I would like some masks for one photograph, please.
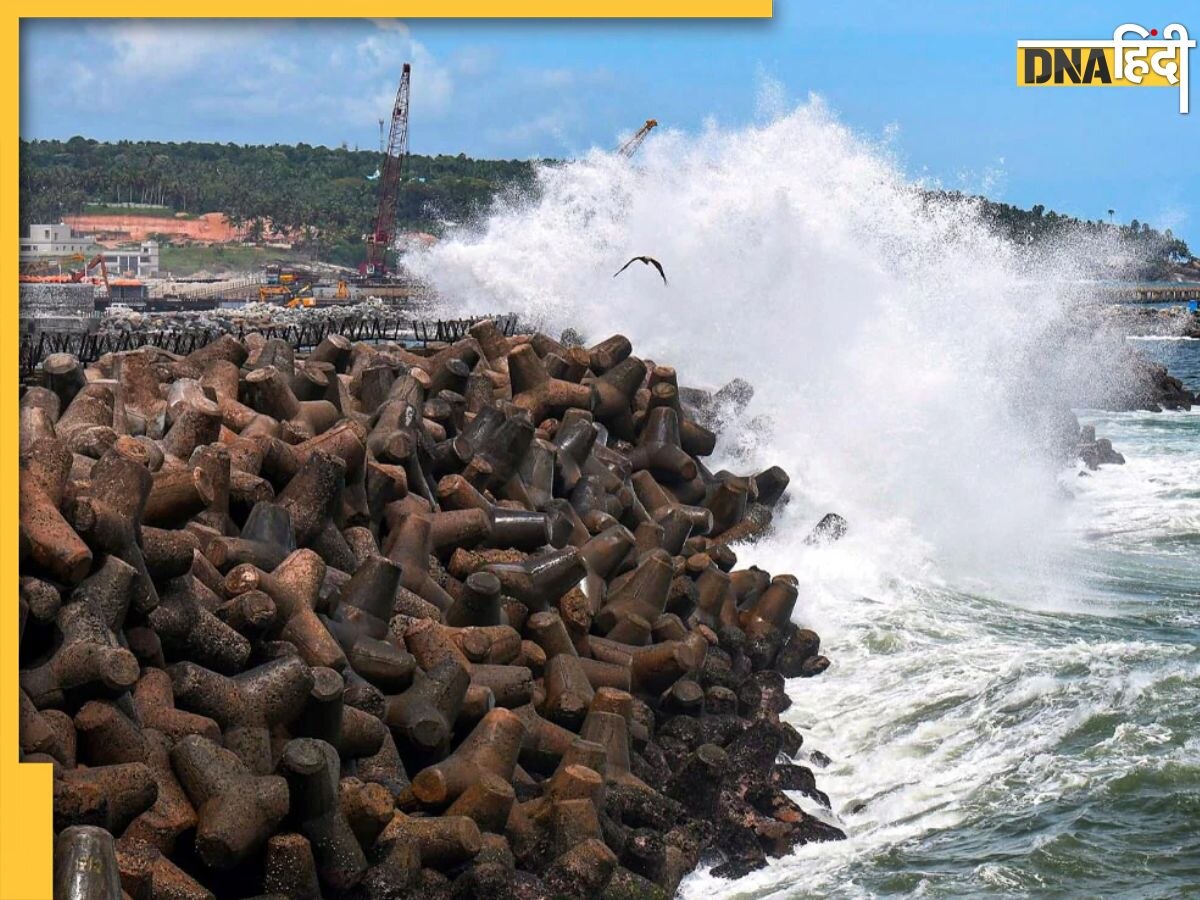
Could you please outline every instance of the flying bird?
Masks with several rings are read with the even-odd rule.
[[[663,279],[664,285],[668,284],[663,267],[659,261],[649,256],[635,256],[625,263],[613,276],[615,278],[631,265],[635,261],[640,261],[644,264],[653,265]]]

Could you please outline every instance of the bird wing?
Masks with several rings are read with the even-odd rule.
[[[668,281],[662,266],[658,260],[648,257],[643,258],[654,266],[664,281],[664,285],[668,285]]]
[[[615,278],[631,265],[635,261],[639,259],[639,257],[633,257],[624,264],[613,276]]]

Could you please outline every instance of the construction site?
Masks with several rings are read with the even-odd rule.
[[[357,270],[325,263],[270,262],[254,272],[225,277],[174,277],[158,270],[158,244],[144,240],[139,252],[115,249],[88,257],[81,250],[95,248],[95,236],[77,233],[73,225],[31,225],[29,239],[23,239],[20,293],[21,351],[23,368],[33,369],[47,352],[75,351],[85,358],[93,349],[176,343],[194,348],[219,333],[296,327],[299,335],[315,328],[320,332],[419,340],[430,335],[454,335],[454,324],[414,322],[422,309],[420,286],[407,276],[397,260],[397,199],[408,151],[411,66],[405,63],[394,105],[378,183],[378,201],[372,232],[364,237],[366,253]],[[214,231],[209,221],[202,221],[200,230]],[[122,265],[122,271],[112,271],[114,262]]]
[[[397,203],[409,150],[411,65],[405,62],[389,120],[380,119],[381,160],[377,172],[378,191],[371,232],[363,236],[364,253],[356,269],[319,261],[275,260],[249,272],[181,276],[162,271],[154,228],[165,228],[161,219],[134,214],[116,219],[121,230],[112,233],[113,217],[76,215],[57,225],[29,225],[29,237],[22,239],[20,290],[21,369],[30,376],[48,354],[70,352],[88,364],[103,355],[148,345],[187,353],[226,333],[241,337],[253,332],[293,340],[297,350],[317,345],[326,335],[337,334],[356,340],[391,340],[412,343],[458,340],[478,319],[446,320],[430,317],[434,297],[403,267],[404,250],[436,239],[424,233],[398,234]],[[207,214],[170,226],[193,240],[211,240],[216,247],[231,244],[245,231],[232,228],[221,214]],[[616,152],[629,159],[658,122],[649,118]],[[517,326],[513,316],[492,315],[510,335]],[[119,238],[141,239],[140,247],[128,248]],[[87,227],[101,234],[81,234],[80,227]],[[118,239],[105,248],[105,237]]]

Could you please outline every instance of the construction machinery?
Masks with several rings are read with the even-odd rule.
[[[627,159],[632,157],[636,152],[646,137],[658,124],[657,120],[653,119],[647,119],[641,128],[627,141],[618,149],[617,154]]]
[[[290,308],[317,306],[315,291],[317,287],[328,283],[323,280],[321,271],[313,268],[304,263],[290,263],[275,261],[264,266],[263,284],[258,286],[258,298],[260,302],[285,304]],[[348,282],[343,278],[337,280],[333,296],[336,300],[347,300],[351,296]]]
[[[269,302],[290,298],[292,292],[290,288],[279,284],[265,284],[258,287],[258,298],[260,302]]]
[[[290,308],[316,306],[313,288],[319,280],[319,274],[302,263],[289,265],[283,262],[277,261],[267,264],[264,268],[264,283],[258,287],[258,297],[260,302],[285,304]]]
[[[400,183],[403,167],[408,151],[408,130],[411,65],[405,62],[393,109],[386,150],[380,170],[378,204],[372,233],[366,237],[367,257],[360,267],[360,273],[369,277],[382,277],[388,273],[387,253],[394,243]]]
[[[266,265],[264,269],[265,281],[266,285],[288,285],[302,283],[313,279],[313,274],[304,267],[288,269],[281,263],[276,262]]]
[[[286,304],[287,309],[304,308],[316,307],[316,302],[311,284],[307,284],[298,288],[293,294]]]
[[[98,255],[89,261],[84,254],[76,252],[68,256],[51,259],[40,259],[21,261],[20,266],[21,274],[25,276],[36,276],[38,280],[77,283],[81,282],[92,268],[104,264],[103,256]],[[83,268],[73,270],[65,267],[65,263],[85,264]],[[107,285],[107,273],[106,268],[101,271]]]
[[[306,307],[316,306],[312,282],[297,283],[293,282],[286,284],[274,284],[260,285],[258,292],[259,301],[266,303],[280,303],[285,305],[289,308]]]
[[[111,290],[106,262],[103,254],[98,254],[87,262],[84,268],[71,273],[72,281],[79,282],[89,275],[94,268],[99,267],[101,275],[101,281],[104,286],[104,296],[111,296]],[[92,284],[97,284],[96,278],[91,278]]]

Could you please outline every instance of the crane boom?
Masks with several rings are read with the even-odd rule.
[[[381,275],[387,272],[387,251],[392,246],[395,236],[399,190],[402,171],[408,151],[408,130],[411,65],[405,62],[393,109],[385,156],[380,169],[378,204],[373,231],[367,240],[367,258],[362,267],[364,274]]]
[[[617,151],[619,155],[627,159],[633,156],[645,138],[658,124],[657,120],[653,119],[647,119],[643,126],[626,142]]]

